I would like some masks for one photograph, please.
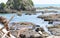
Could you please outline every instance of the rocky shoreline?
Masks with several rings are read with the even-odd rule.
[[[45,32],[43,28],[38,25],[38,27],[36,24],[29,22],[15,22],[8,24],[7,22],[9,30],[10,34],[12,34],[14,37],[19,38],[60,38],[60,25],[56,25],[50,26],[48,27],[47,25],[48,31],[50,31],[52,35],[48,34],[46,31]],[[0,17],[0,22],[3,24],[5,24],[7,21],[6,18]],[[12,18],[13,18],[13,17],[12,16]],[[6,27],[6,26],[5,25],[5,27]]]
[[[23,32],[20,33],[27,36],[25,37],[28,38],[54,38],[52,37],[57,38],[59,38],[60,36],[60,25],[52,25],[54,26],[49,26],[47,27],[51,33],[53,35],[50,35],[46,32],[45,32],[43,28],[39,27],[38,26],[39,30],[40,31],[42,32],[42,35],[35,31],[31,29],[26,30]],[[11,30],[11,34],[12,32],[14,36],[18,36],[15,34],[14,35],[14,31],[16,33],[19,31],[17,30],[13,30],[15,31]],[[24,23],[23,25],[25,25]],[[29,27],[29,24],[28,25]]]

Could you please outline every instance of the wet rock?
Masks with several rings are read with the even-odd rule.
[[[36,25],[36,27],[40,27],[40,25]]]
[[[24,15],[33,15],[31,13],[27,13]]]
[[[48,25],[49,24],[53,24],[53,21],[49,21]]]
[[[44,15],[41,15],[36,18],[42,18],[43,19],[48,17]]]
[[[41,18],[45,20],[43,21],[60,21],[60,14],[52,14],[48,15],[41,15],[36,18]]]
[[[36,28],[35,30],[36,32],[40,31],[44,32],[44,29],[40,27],[41,28]]]

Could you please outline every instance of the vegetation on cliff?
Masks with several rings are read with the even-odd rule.
[[[8,13],[9,12],[10,13],[15,12],[13,13],[18,12],[20,12],[20,10],[27,11],[35,11],[34,5],[32,1],[33,0],[8,0],[6,4],[2,3],[0,5],[0,12],[4,12],[2,13],[7,12]]]
[[[7,3],[7,7],[11,9],[20,10],[32,10],[32,9],[34,6],[32,0],[8,0]]]

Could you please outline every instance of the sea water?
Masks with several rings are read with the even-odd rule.
[[[35,7],[47,7],[51,6],[56,7],[60,7],[60,4],[34,4]]]

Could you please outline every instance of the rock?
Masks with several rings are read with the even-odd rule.
[[[40,27],[40,25],[36,25],[36,27]]]
[[[60,25],[55,25],[48,27],[48,28],[52,35],[60,36]]]
[[[38,34],[34,34],[34,37],[40,37],[42,35]]]
[[[60,38],[60,36],[56,36],[53,35],[48,37],[46,38]]]
[[[45,15],[41,15],[36,18],[42,18],[43,19],[48,17]]]
[[[22,38],[26,38],[26,36],[22,34],[18,35]]]
[[[17,12],[18,17],[19,16],[22,16],[22,13],[21,12]]]
[[[40,27],[41,28],[36,28],[35,31],[37,32],[41,31],[44,32],[44,29]]]
[[[20,33],[26,35],[26,37],[40,37],[40,36],[41,35],[36,32],[32,30],[27,29],[29,30],[23,29],[19,30],[21,31],[17,31],[19,32],[18,35]],[[32,35],[33,36],[31,36],[31,35]]]
[[[48,15],[41,15],[36,18],[43,18],[45,22],[46,21],[60,21],[60,14],[52,14]]]
[[[53,24],[53,21],[49,21],[48,25],[49,24]]]
[[[9,27],[12,31],[14,29],[18,30],[16,29],[24,28],[25,27],[31,29],[33,29],[37,26],[33,23],[29,22],[15,22],[17,23],[14,22],[10,24],[9,23],[10,27]]]
[[[31,13],[27,13],[24,15],[33,15]]]
[[[34,36],[32,35],[28,38],[34,38]]]

